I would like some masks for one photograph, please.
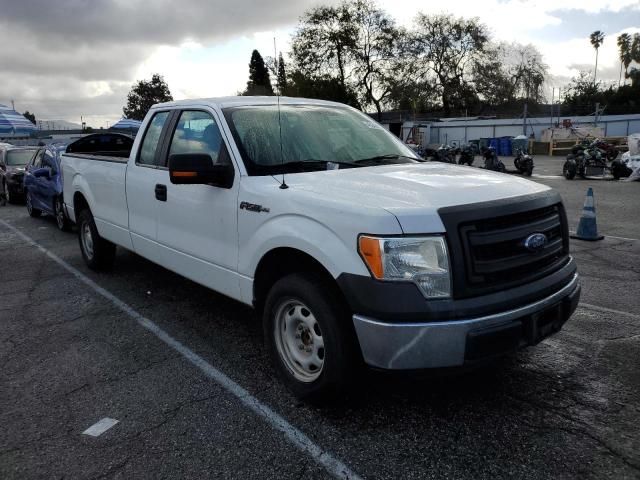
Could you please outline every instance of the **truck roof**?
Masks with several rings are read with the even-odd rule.
[[[226,97],[221,97],[181,100],[157,104],[152,107],[153,109],[165,107],[182,106],[208,105],[221,108],[241,106],[264,105],[276,105],[278,96],[228,96]],[[337,102],[323,100],[281,96],[279,99],[281,105],[289,104],[339,106],[346,106]]]

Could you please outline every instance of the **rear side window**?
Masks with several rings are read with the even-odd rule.
[[[17,149],[15,150],[9,150],[7,153],[6,163],[10,166],[22,166],[27,165],[30,161],[34,154],[34,150],[23,150]]]
[[[180,116],[179,120],[172,138],[169,155],[175,154],[196,153],[205,153],[210,155],[214,164],[228,164],[230,160],[226,152],[220,131],[214,119],[209,113],[201,111],[183,111]]]
[[[40,150],[35,156],[33,162],[33,169],[37,169],[42,167],[42,160],[44,152],[44,150]]]
[[[160,163],[159,156],[157,153],[162,131],[170,112],[159,112],[154,115],[145,133],[142,143],[138,160],[138,164],[149,165],[157,165]]]

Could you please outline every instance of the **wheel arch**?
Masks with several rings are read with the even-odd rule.
[[[346,300],[334,277],[322,263],[311,255],[299,249],[290,247],[279,247],[266,252],[259,261],[255,273],[253,283],[253,305],[257,312],[261,313],[271,286],[280,279],[292,273],[305,272],[312,272],[320,277],[335,290],[336,299],[346,304]]]

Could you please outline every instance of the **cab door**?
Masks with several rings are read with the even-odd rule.
[[[157,240],[162,248],[162,264],[185,276],[234,298],[240,298],[239,281],[237,275],[238,247],[238,234],[237,223],[239,175],[235,166],[236,173],[233,184],[229,189],[210,185],[175,185],[170,182],[168,170],[158,170],[161,187],[166,189],[166,200],[157,203]],[[214,111],[202,109],[186,109],[181,111],[171,131],[164,166],[172,154],[200,153],[209,154],[215,164],[233,164],[226,141],[219,127],[219,121]]]
[[[158,204],[164,200],[158,190],[157,185],[166,183],[165,179],[168,175],[161,151],[166,137],[166,131],[173,113],[168,110],[156,112],[147,125],[135,159],[129,162],[126,172],[126,189],[127,205],[129,216],[129,228],[132,244],[135,252],[154,261],[159,261],[157,239],[157,212]]]

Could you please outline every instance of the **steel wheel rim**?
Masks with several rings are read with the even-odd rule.
[[[57,223],[58,226],[61,230],[64,226],[65,220],[64,215],[64,211],[63,211],[61,202],[58,198],[55,203],[55,211]]]
[[[86,255],[90,259],[92,259],[94,254],[93,247],[93,240],[91,230],[89,225],[86,221],[82,226],[81,233],[81,237],[82,241],[83,249]]]
[[[276,310],[274,326],[274,335],[276,347],[280,358],[290,372],[297,380],[307,383],[313,382],[321,375],[325,360],[325,348],[320,326],[310,309],[298,299],[288,299],[281,302]]]
[[[27,209],[29,213],[30,214],[31,214],[33,209],[32,204],[31,198],[31,194],[28,192],[27,191],[26,200]]]
[[[9,185],[5,183],[4,188],[5,200],[9,203],[11,203],[10,190],[8,186]]]

